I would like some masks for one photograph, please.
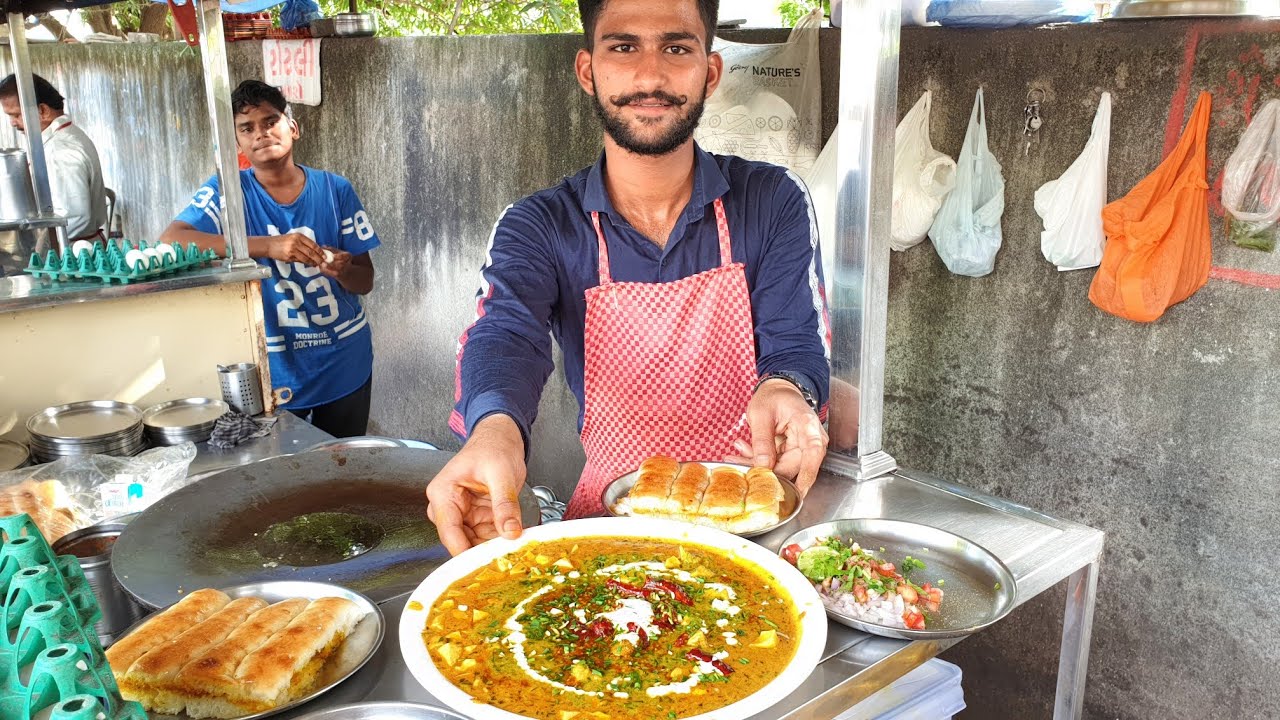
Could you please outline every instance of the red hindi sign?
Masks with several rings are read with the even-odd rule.
[[[263,40],[264,81],[279,88],[289,102],[310,105],[319,105],[321,101],[320,39],[304,39],[300,40]]]

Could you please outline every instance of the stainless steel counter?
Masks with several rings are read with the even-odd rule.
[[[256,264],[229,270],[220,265],[153,280],[123,284],[106,284],[99,280],[84,280],[57,282],[34,278],[26,274],[0,277],[0,312],[19,311],[65,304],[104,300],[232,283],[239,283],[269,277],[270,269]]]
[[[793,522],[757,540],[774,551],[795,530],[831,519],[851,517],[880,517],[914,521],[951,531],[987,548],[1005,562],[1017,579],[1019,605],[1063,580],[1069,580],[1055,719],[1080,718],[1098,564],[1104,540],[1103,532],[1056,518],[916,472],[900,471],[893,475],[859,483],[825,472],[807,498],[804,510]],[[960,640],[912,642],[879,638],[831,622],[826,654],[809,679],[788,698],[755,716],[753,720],[833,718]],[[402,660],[398,640],[398,625],[406,595],[382,603],[388,624],[386,641],[373,661],[335,691],[281,718],[285,720],[320,708],[365,700],[402,700],[440,704],[415,681]],[[1019,658],[993,658],[996,662],[1017,663]]]
[[[297,453],[323,441],[333,439],[331,435],[317,428],[289,412],[280,409],[270,435],[250,440],[225,450],[210,447],[207,442],[196,444],[197,454],[188,469],[188,477],[196,478],[221,470],[275,457]]]

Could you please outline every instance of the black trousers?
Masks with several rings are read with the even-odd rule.
[[[353,392],[332,402],[306,409],[289,410],[294,414],[318,428],[336,437],[352,437],[366,435],[370,410],[372,375],[369,380]]]

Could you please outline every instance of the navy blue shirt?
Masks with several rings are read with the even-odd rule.
[[[637,231],[612,206],[604,184],[605,159],[554,186],[518,201],[503,212],[493,229],[477,298],[477,321],[462,334],[459,345],[456,405],[449,425],[463,439],[483,417],[498,412],[512,416],[527,440],[546,380],[553,369],[551,334],[560,345],[567,384],[579,401],[578,429],[583,423],[585,290],[598,285],[598,244],[590,213],[598,211],[608,250],[613,281],[670,282],[717,267],[721,264],[713,200],[722,198],[730,230],[733,260],[744,263],[754,324],[758,373],[787,372],[806,380],[812,394],[825,406],[829,391],[829,337],[816,222],[808,191],[794,173],[775,165],[710,154],[695,146],[695,172],[691,199],[677,220],[664,249]]]

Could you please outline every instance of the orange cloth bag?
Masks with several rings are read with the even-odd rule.
[[[1156,321],[1169,307],[1188,298],[1207,282],[1211,261],[1211,242],[1208,205],[1207,142],[1211,105],[1210,93],[1202,93],[1175,149],[1158,167],[1122,198],[1103,207],[1102,216],[1107,241],[1101,264],[1090,288],[1089,299],[1102,310],[1138,322]]]

